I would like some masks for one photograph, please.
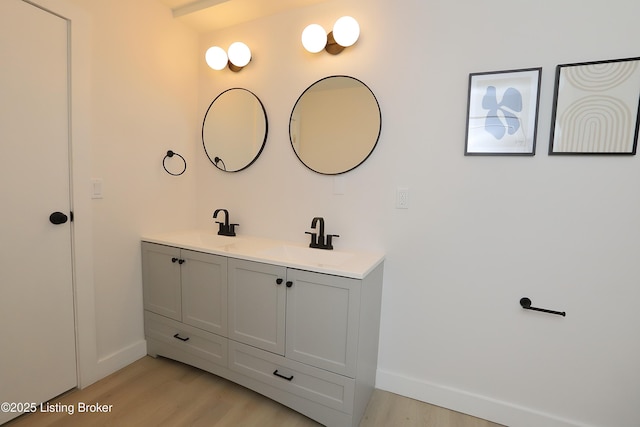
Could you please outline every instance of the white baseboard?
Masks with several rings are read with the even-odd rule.
[[[574,421],[562,418],[511,403],[437,384],[419,380],[383,370],[377,370],[376,388],[439,406],[511,427],[593,427]]]
[[[99,359],[97,365],[97,374],[99,380],[138,360],[147,354],[146,340],[141,340],[116,352]]]

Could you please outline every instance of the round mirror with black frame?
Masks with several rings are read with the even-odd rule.
[[[303,92],[295,104],[291,114],[289,126],[290,140],[294,151],[301,162],[314,172],[330,175],[335,175],[347,172],[359,166],[369,157],[377,144],[380,135],[382,116],[377,99],[367,85],[354,77],[338,75],[326,77],[314,83]]]
[[[263,105],[259,98],[249,90],[241,88],[232,88],[221,93],[212,101],[205,114],[202,129],[202,139],[205,152],[209,159],[218,169],[228,172],[236,172],[244,169],[251,165],[260,155],[266,142],[268,130],[267,116]]]

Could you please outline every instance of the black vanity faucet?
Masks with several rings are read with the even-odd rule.
[[[218,213],[222,211],[224,215],[224,222],[220,221],[216,221],[219,225],[219,230],[217,234],[227,236],[235,236],[235,226],[237,226],[240,224],[229,224],[229,215],[228,210],[224,209],[216,209],[213,214],[213,218],[217,218]]]
[[[311,228],[315,230],[319,221],[319,226],[318,233],[308,232],[304,232],[311,235],[311,241],[308,247],[313,248],[331,250],[333,249],[332,242],[332,237],[340,237],[337,235],[327,235],[325,244],[324,225],[324,219],[321,217],[314,217],[311,224]]]
[[[319,221],[319,230],[317,238],[317,245],[316,247],[324,246],[324,219],[321,217],[316,217],[312,219],[311,228],[316,230],[316,226]]]

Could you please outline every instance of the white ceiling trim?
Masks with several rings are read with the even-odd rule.
[[[197,0],[177,7],[172,8],[173,17],[175,18],[187,15],[196,12],[198,12],[204,9],[223,3],[230,1],[231,0]]]

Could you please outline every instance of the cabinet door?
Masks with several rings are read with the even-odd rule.
[[[298,270],[288,269],[287,280],[294,283],[287,291],[286,328],[286,357],[314,366],[354,378],[355,374],[359,321],[361,281],[347,278]]]
[[[181,303],[180,268],[178,261],[180,257],[180,249],[152,243],[142,242],[142,261],[144,304],[145,309],[178,321],[181,321]]]
[[[229,338],[250,345],[284,356],[286,287],[285,280],[286,268],[267,264],[234,259],[228,259],[229,289],[229,320]]]
[[[181,250],[181,257],[183,261],[181,268],[182,298],[182,322],[222,336],[227,336],[227,261],[226,257],[186,250]]]

